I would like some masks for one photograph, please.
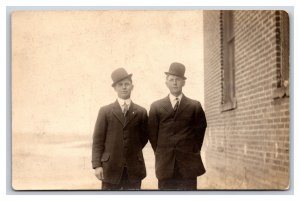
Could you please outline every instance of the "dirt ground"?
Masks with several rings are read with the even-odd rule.
[[[49,134],[41,133],[37,134],[19,133],[14,133],[12,141],[12,183],[13,189],[20,190],[97,190],[101,188],[101,183],[94,175],[94,171],[91,166],[91,152],[92,136],[88,135],[60,134]],[[143,151],[146,164],[147,176],[142,182],[142,189],[148,189],[150,190],[157,189],[157,180],[155,176],[154,161],[154,154],[149,143],[148,143]],[[205,177],[198,177],[198,188],[204,189],[209,187],[205,183]]]

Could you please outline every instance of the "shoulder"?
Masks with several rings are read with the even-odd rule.
[[[105,105],[101,107],[100,106],[99,113],[105,113],[110,110],[111,110],[112,107],[113,109],[114,103],[110,103],[112,104]]]
[[[197,100],[192,99],[185,96],[185,98],[187,102],[188,103],[192,105],[199,106],[201,106],[201,103]]]
[[[166,98],[162,98],[162,99],[157,100],[152,103],[151,106],[152,107],[159,106],[164,103],[167,99]]]
[[[143,107],[135,103],[134,102],[134,106],[136,110],[147,113],[146,109]]]

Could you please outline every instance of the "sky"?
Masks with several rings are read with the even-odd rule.
[[[181,11],[168,11],[163,11],[17,11],[12,14],[12,124],[13,132],[30,133],[74,133],[86,135],[91,135],[93,130],[99,108],[115,101],[116,93],[112,87],[111,72],[117,68],[124,67],[132,76],[134,87],[131,97],[133,101],[149,110],[150,104],[156,100],[167,96],[168,90],[165,84],[165,73],[172,62],[182,62],[186,67],[186,84],[183,91],[186,96],[200,101],[204,108],[203,67],[203,32],[202,11],[197,10]]]

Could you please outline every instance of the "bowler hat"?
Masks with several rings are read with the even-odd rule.
[[[126,70],[123,68],[119,68],[115,70],[114,70],[111,75],[111,77],[113,81],[112,86],[114,87],[117,82],[118,84],[118,82],[123,80],[127,78],[131,79],[132,74],[128,74]]]
[[[174,75],[180,77],[184,79],[186,79],[185,75],[184,77],[185,71],[185,66],[183,64],[176,62],[175,62],[171,64],[169,70],[169,72],[165,72],[165,74],[170,75]]]

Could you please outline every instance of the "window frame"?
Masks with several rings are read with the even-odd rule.
[[[234,23],[234,19],[233,14],[234,14],[232,10],[228,10],[224,11],[220,11],[220,17],[221,39],[221,62],[222,90],[221,111],[223,112],[231,110],[237,108],[237,102],[235,94],[235,46]]]

